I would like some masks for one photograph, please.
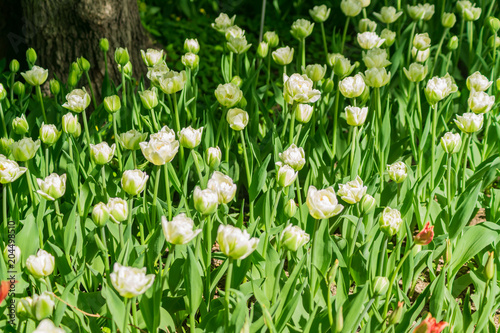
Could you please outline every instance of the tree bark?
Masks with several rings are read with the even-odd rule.
[[[38,55],[37,64],[49,70],[49,79],[52,74],[60,80],[66,82],[70,65],[79,57],[84,56],[91,64],[90,75],[96,94],[100,95],[100,88],[105,72],[104,59],[103,54],[99,47],[99,40],[104,37],[108,39],[110,47],[107,55],[108,59],[108,70],[111,78],[116,82],[120,81],[120,74],[114,61],[114,50],[119,47],[124,47],[128,49],[135,76],[145,73],[146,68],[141,59],[140,50],[151,46],[152,42],[141,24],[136,0],[21,0],[24,24],[23,33],[28,47],[33,47]],[[78,85],[87,85],[87,81],[83,75]]]

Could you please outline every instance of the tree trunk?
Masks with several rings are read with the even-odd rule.
[[[140,50],[151,46],[152,42],[142,26],[136,0],[21,0],[24,19],[24,27],[23,31],[28,47],[33,47],[38,55],[37,64],[49,70],[49,79],[53,75],[65,83],[69,72],[70,64],[79,57],[84,56],[91,64],[90,75],[96,94],[100,96],[100,88],[104,75],[105,70],[103,54],[99,47],[99,40],[104,37],[108,39],[110,47],[108,53],[108,70],[111,77],[115,82],[119,82],[120,76],[114,58],[114,49],[120,47],[128,48],[135,76],[145,73],[146,68],[141,59]],[[87,80],[83,75],[78,86],[88,85]]]

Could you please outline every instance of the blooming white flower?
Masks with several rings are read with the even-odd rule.
[[[39,134],[41,141],[48,146],[51,146],[56,143],[62,133],[62,132],[57,130],[56,126],[52,124],[44,124],[43,122],[41,128],[40,126]]]
[[[313,81],[305,75],[301,75],[296,73],[288,77],[285,73],[283,78],[284,84],[284,98],[287,103],[293,104],[293,102],[302,103],[313,103],[319,100],[321,94],[319,90],[313,88]]]
[[[219,201],[218,194],[217,192],[209,188],[203,190],[198,186],[196,186],[194,191],[193,196],[194,205],[196,210],[203,215],[208,215],[214,213],[217,209]]]
[[[230,37],[227,43],[228,49],[232,52],[236,54],[242,54],[248,51],[250,48],[252,44],[248,44],[246,37]]]
[[[120,198],[110,198],[108,201],[107,206],[110,216],[111,220],[116,223],[119,224],[127,219],[128,215],[128,206],[126,201]]]
[[[308,234],[303,230],[300,227],[289,224],[283,231],[280,238],[280,242],[283,247],[290,251],[294,252],[304,245],[309,242],[310,238],[309,234]]]
[[[295,180],[297,178],[298,172],[299,171],[296,171],[290,166],[281,162],[276,162],[276,167],[277,165],[278,169],[276,173],[276,178],[279,185],[279,186],[283,187],[287,187],[291,185]]]
[[[162,216],[161,221],[163,232],[166,239],[169,243],[177,245],[182,245],[188,243],[203,230],[199,229],[193,230],[194,223],[192,219],[186,216],[187,215],[183,213],[176,216],[169,222],[165,216]]]
[[[227,83],[225,84],[219,84],[215,91],[215,95],[219,103],[224,106],[229,108],[234,106],[239,103],[243,95],[243,94],[239,87],[232,83]]]
[[[217,147],[209,147],[206,152],[205,159],[206,162],[209,167],[214,169],[218,167],[221,161],[222,154],[220,149],[217,145]]]
[[[92,217],[93,222],[99,227],[103,227],[109,219],[110,216],[108,206],[102,202],[100,202],[94,206],[91,217]]]
[[[18,163],[7,158],[4,155],[0,154],[0,183],[5,184],[12,183],[27,171],[27,167],[19,167]]]
[[[386,207],[383,212],[380,218],[379,223],[380,229],[389,237],[394,236],[398,231],[403,221],[401,217],[401,213],[396,209],[391,209],[390,207]]]
[[[453,79],[448,73],[446,76],[441,78],[436,76],[429,80],[425,89],[425,94],[429,104],[433,105],[437,103],[448,96],[452,93],[457,92],[458,88]]]
[[[34,333],[65,333],[64,329],[55,326],[55,324],[49,319],[45,319],[41,321],[37,327],[33,332]]]
[[[387,165],[387,171],[389,175],[390,178],[397,183],[401,183],[402,182],[406,179],[407,175],[407,168],[406,164],[401,161],[397,162],[389,165]]]
[[[132,129],[124,133],[119,134],[119,142],[124,149],[131,150],[135,150],[140,149],[139,143],[144,141],[147,137],[147,133],[141,133],[134,129]]]
[[[381,38],[374,32],[369,31],[362,33],[358,33],[357,38],[357,40],[359,44],[363,49],[368,50],[376,47],[380,47],[384,42],[386,40]]]
[[[184,43],[184,51],[196,54],[198,54],[200,47],[198,40],[196,38],[194,39],[186,39]]]
[[[245,32],[243,29],[236,25],[232,25],[232,26],[226,29],[225,33],[225,37],[228,42],[230,39],[231,38],[244,38],[245,36]]]
[[[155,66],[148,68],[147,77],[154,85],[159,87],[160,85],[160,80],[167,75],[170,70],[164,61],[160,61],[160,62],[155,65]],[[144,105],[144,101],[143,99],[143,103]],[[142,96],[141,93],[140,96]],[[152,88],[151,91],[153,90]]]
[[[130,195],[134,196],[139,194],[145,189],[147,181],[149,177],[146,172],[140,171],[142,170],[127,170],[123,172],[121,180],[121,185],[125,192],[126,192]]]
[[[367,85],[371,87],[379,88],[389,83],[391,77],[391,73],[389,72],[384,68],[371,68],[367,70],[366,70],[364,74],[364,78]]]
[[[408,79],[413,82],[419,82],[423,80],[427,75],[428,71],[428,67],[419,63],[414,63],[410,64],[409,69],[403,68],[405,74]]]
[[[171,140],[163,137],[170,136],[170,134],[160,132],[156,133],[157,137],[153,137],[152,135],[149,142],[143,142],[139,143],[139,145],[143,154],[148,161],[156,165],[163,165],[171,161],[175,156],[179,148],[179,141],[175,140]]]
[[[55,173],[52,173],[43,180],[37,177],[37,183],[40,189],[37,193],[47,200],[53,201],[63,196],[65,192],[66,188],[66,182],[67,178],[66,173],[60,176]]]
[[[101,165],[108,164],[112,159],[115,153],[116,145],[114,144],[113,143],[110,147],[107,142],[102,142],[96,145],[92,144],[90,144],[90,153],[91,157],[94,162],[95,163]]]
[[[211,26],[216,30],[224,33],[227,29],[233,25],[234,25],[234,21],[236,17],[235,14],[231,19],[226,13],[222,13],[215,19],[215,23],[212,23]]]
[[[388,57],[386,49],[374,48],[367,51],[368,52],[363,52],[363,63],[364,61],[366,67],[369,68],[374,68],[374,67],[378,68],[385,67],[389,66],[391,63],[388,59]]]
[[[403,13],[402,11],[397,12],[396,8],[395,8],[391,6],[385,6],[381,8],[380,13],[373,13],[374,16],[378,18],[381,22],[388,24],[390,24],[396,21]]]
[[[414,47],[412,47],[412,57],[413,57],[415,61],[422,63],[426,61],[429,58],[430,54],[430,48],[429,48],[425,50],[421,51]]]
[[[493,82],[489,80],[486,76],[482,75],[479,71],[476,71],[468,77],[466,81],[467,87],[470,90],[481,91],[485,91],[491,86]]]
[[[203,130],[203,127],[197,128],[199,129],[194,129],[190,126],[186,128],[183,128],[178,134],[181,147],[182,146],[186,148],[192,149],[196,147],[200,144]]]
[[[240,131],[244,129],[247,125],[249,120],[249,117],[247,112],[239,108],[233,108],[227,111],[226,119],[229,125],[233,130]]]
[[[164,93],[169,94],[173,94],[183,89],[186,81],[187,81],[187,77],[185,71],[178,72],[174,71],[170,71],[158,79],[159,87]]]
[[[311,185],[308,190],[307,196],[306,203],[309,209],[309,212],[313,218],[318,219],[327,219],[340,213],[344,207],[343,205],[339,204],[333,187],[329,187],[325,189],[319,190],[315,187]]]
[[[341,199],[350,204],[354,204],[360,202],[364,195],[366,194],[367,188],[366,186],[363,186],[363,181],[358,175],[355,180],[347,182],[346,184],[340,184],[339,186],[338,195],[341,196]]]
[[[42,249],[39,249],[36,255],[30,255],[26,261],[26,266],[28,270],[34,277],[38,278],[45,277],[53,273],[55,265],[55,259],[53,255]]]
[[[294,49],[288,46],[284,47],[279,48],[272,52],[272,57],[275,62],[279,65],[285,66],[291,63],[293,59],[294,51]]]
[[[340,6],[342,11],[346,16],[350,17],[354,17],[358,15],[361,11],[363,7],[365,7],[361,1],[357,0],[342,0]],[[370,0],[368,0],[369,3]]]
[[[208,188],[217,193],[219,200],[219,204],[225,203],[226,204],[230,202],[234,197],[236,193],[237,186],[229,176],[225,175],[221,172],[215,171],[212,175],[208,182],[207,187]]]
[[[314,23],[312,23],[309,21],[305,19],[297,19],[297,20],[293,22],[292,26],[290,31],[293,37],[299,40],[302,40],[309,36],[312,32],[314,27]]]
[[[470,134],[480,130],[483,126],[483,121],[484,119],[483,114],[468,113],[464,113],[462,116],[458,115],[457,114],[457,119],[454,120],[455,123],[460,130],[465,133]]]
[[[344,97],[349,98],[355,98],[361,96],[366,86],[363,76],[361,74],[357,74],[352,77],[347,77],[343,79],[343,80],[339,82],[339,87],[340,91]]]
[[[431,40],[429,37],[428,33],[420,33],[422,34],[417,34],[414,36],[413,43],[413,47],[414,47],[420,51],[424,51],[428,49],[429,48],[431,44]]]
[[[83,112],[89,105],[91,101],[90,95],[86,91],[84,86],[82,89],[75,89],[66,95],[66,102],[62,106],[65,108],[77,113]]]
[[[28,84],[32,85],[33,86],[39,86],[41,85],[47,80],[48,76],[48,70],[35,65],[29,70],[25,72],[21,73],[21,74]]]
[[[312,17],[315,22],[320,23],[321,23],[327,20],[330,14],[331,9],[329,8],[325,5],[321,5],[319,6],[315,6],[311,9],[309,11],[310,16]]]
[[[462,142],[460,134],[458,133],[455,134],[451,132],[447,132],[441,139],[441,145],[445,152],[449,154],[457,153],[460,149]]]
[[[154,66],[163,60],[163,50],[158,50],[150,48],[146,50],[148,51],[141,50],[141,56],[144,62],[147,67],[152,67]]]
[[[366,120],[367,115],[368,111],[368,107],[361,107],[347,106],[345,109],[346,114],[346,118],[348,125],[353,126],[359,126],[363,125]]]
[[[36,152],[40,146],[40,140],[33,141],[30,137],[22,139],[18,141],[13,142],[10,147],[12,151],[12,154],[15,160],[24,162],[31,159],[35,156]]]
[[[477,114],[489,112],[492,108],[495,102],[495,96],[489,96],[486,92],[482,91],[476,91],[472,90],[468,99],[468,104],[471,110],[472,111]]]
[[[189,52],[182,56],[181,61],[186,68],[194,69],[198,68],[199,64],[199,56],[196,54]]]
[[[155,274],[150,274],[146,275],[146,268],[138,268],[123,266],[118,263],[115,263],[113,269],[113,273],[110,274],[110,279],[113,286],[118,292],[122,296],[126,298],[130,298],[138,296],[146,292],[152,285],[155,278]]]
[[[259,240],[258,238],[251,238],[247,231],[234,227],[230,225],[220,225],[218,229],[217,238],[217,242],[219,245],[222,253],[229,257],[233,259],[243,259],[249,256],[257,247]]]
[[[297,104],[295,108],[295,116],[296,120],[302,123],[306,123],[309,122],[312,116],[314,110],[312,106],[308,104]]]
[[[302,169],[306,162],[304,149],[302,147],[298,147],[294,144],[293,144],[287,149],[279,154],[279,159],[280,158],[282,162],[290,166],[295,170],[298,171]]]

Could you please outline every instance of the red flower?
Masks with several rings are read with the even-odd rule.
[[[430,313],[428,313],[427,317],[421,322],[419,326],[416,327],[413,333],[438,333],[442,332],[443,329],[448,326],[448,323],[443,321],[437,323],[435,317],[434,319]]]
[[[427,222],[423,229],[414,237],[415,244],[418,245],[428,245],[432,240],[434,236],[434,232],[433,230],[434,226],[430,226],[430,222]]]
[[[10,282],[8,281],[2,281],[0,285],[0,305],[5,298],[6,298],[9,292],[10,288]]]

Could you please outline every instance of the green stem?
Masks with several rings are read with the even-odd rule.
[[[242,143],[243,149],[244,160],[246,173],[247,181],[248,188],[250,188],[251,182],[252,184],[252,179],[250,170],[248,156],[247,151],[244,134],[243,135],[243,131],[244,130],[240,131],[239,130]]]
[[[6,124],[5,122],[3,109],[1,101],[0,102],[0,116],[2,124],[3,130],[3,137],[7,138],[8,136],[7,130],[6,128]]]
[[[38,203],[38,201],[35,196],[34,198],[33,191],[34,191],[31,174],[29,169],[28,162],[30,161],[26,161],[25,164],[26,169],[27,167],[26,174],[28,184],[28,188],[31,201],[34,204],[32,205],[37,205]]]
[[[465,191],[466,185],[466,170],[467,166],[468,152],[470,145],[471,138],[472,134],[468,134],[467,140],[465,145],[463,161],[462,178],[462,192]]]
[[[45,176],[46,178],[49,174],[49,148],[47,145],[45,148]]]
[[[87,144],[90,148],[90,142],[91,144],[90,138],[88,126],[86,112],[84,111],[83,110],[82,115],[84,125],[85,135],[87,140]]]
[[[194,150],[191,150],[192,157],[195,165],[195,168],[197,172],[198,177],[200,182],[201,187],[204,188],[205,188],[204,180],[202,175],[200,166],[196,155]]]
[[[320,24],[322,36],[323,45],[325,54],[325,58],[327,61],[328,57],[328,50],[327,45],[325,32],[324,28],[324,24],[322,21]]]
[[[333,130],[332,149],[332,153],[333,155],[332,160],[335,160],[336,148],[338,120],[339,99],[340,98],[339,79],[337,76],[336,82],[336,86],[337,86],[334,104],[333,125]]]
[[[358,318],[355,326],[354,327],[354,331],[357,332],[362,320],[365,316],[369,310],[371,306],[375,300],[376,299],[372,297],[367,304],[364,309],[360,316]]]
[[[7,215],[7,184],[3,184],[2,195],[2,202],[3,204],[2,208],[2,212],[3,220],[6,227],[7,225],[7,220],[8,222]],[[8,244],[8,239],[7,240],[6,238],[5,243]],[[5,236],[9,235],[7,234],[9,233],[5,233]]]
[[[94,110],[97,110],[97,103],[94,92],[91,82],[90,77],[87,70],[86,72],[85,70],[85,74],[87,79],[91,94],[94,107]]]
[[[299,215],[300,215],[298,219],[300,224],[301,224],[301,228],[305,228],[305,225],[302,225],[302,203],[302,198],[301,194],[300,181],[298,175],[295,181],[296,185],[295,184],[296,189],[296,193],[298,201],[299,209]]]
[[[469,69],[472,67],[470,66],[472,63],[474,58],[473,45],[473,30],[474,24],[473,26],[473,21],[469,21],[468,24],[468,31],[469,49],[469,57],[471,57],[467,60],[469,60]]]
[[[117,124],[116,117],[116,113],[113,113],[113,129],[115,141],[116,151],[117,158],[118,160],[120,174],[123,170],[123,168],[122,159],[121,150],[118,138]]]
[[[399,261],[398,265],[392,275],[390,281],[387,293],[386,301],[385,301],[383,314],[382,318],[386,318],[388,310],[388,308],[391,298],[392,288],[398,273],[407,257],[412,253],[412,250],[415,245],[414,243],[406,252],[402,259]]]
[[[438,110],[437,106],[438,104],[437,103],[433,105],[432,104],[430,112],[432,112],[432,131],[431,152],[431,172],[430,185],[430,189],[431,193],[435,188],[434,186],[435,164],[436,140],[437,120],[437,114]]]
[[[132,330],[134,333],[137,332],[136,326],[137,327],[138,327],[137,318],[137,306],[136,301],[137,297],[133,297],[132,300],[131,304],[132,308],[132,312],[133,324]]]
[[[350,17],[347,17],[346,20],[343,33],[341,45],[341,52],[339,53],[343,53],[344,49],[345,42],[346,38],[346,34],[348,27],[350,19]]]
[[[105,226],[104,226],[100,228],[101,234],[101,242],[102,242],[104,246],[105,252],[103,252],[103,259],[105,266],[106,278],[109,280],[110,269],[109,260],[108,248],[107,243],[105,230]]]
[[[378,128],[378,132],[377,134],[379,150],[379,164],[380,186],[380,193],[382,193],[384,186],[384,175],[385,167],[384,158],[385,160],[384,153],[382,147],[383,142],[382,141],[382,123],[383,125],[382,116],[382,110],[381,103],[380,88],[375,88],[375,92],[377,101],[377,108]]]
[[[412,24],[413,25],[412,28],[410,37],[409,42],[407,56],[407,63],[410,64],[411,60],[411,52],[413,45],[413,41],[415,33],[416,25],[417,21],[413,21]]]
[[[447,176],[446,195],[447,199],[448,219],[448,227],[450,227],[451,215],[451,203],[452,199],[451,182],[451,165],[452,155],[448,153],[447,164]]]
[[[128,330],[128,320],[130,313],[130,305],[131,305],[128,298],[125,297],[124,300],[125,313],[124,318],[124,323],[123,327],[124,329],[124,333],[126,333]]]
[[[36,88],[37,94],[41,108],[43,116],[44,122],[45,124],[49,124],[48,123],[45,111],[42,94],[41,91],[40,85],[37,85]]]
[[[55,210],[58,221],[59,227],[60,225],[60,230],[63,230],[64,227],[62,217],[62,213],[61,215],[59,204],[57,200],[54,201]]]
[[[14,91],[13,87],[15,82],[15,72],[12,72],[11,74],[10,91],[10,104],[13,105],[14,105]],[[57,102],[57,95],[56,97],[56,104]]]
[[[177,100],[176,93],[173,93],[173,103],[175,118],[176,126],[176,130],[178,134],[181,130],[179,116]],[[182,146],[179,147],[180,159],[180,163],[182,175],[184,172],[184,150]]]
[[[231,283],[233,267],[233,258],[228,258],[229,262],[228,266],[226,279],[225,284],[225,307],[226,312],[225,323],[226,330],[227,332],[229,328],[230,310],[229,308],[230,304],[230,297],[229,299],[230,293]]]
[[[126,80],[124,70],[124,66],[121,66],[121,70],[122,88],[122,103],[124,108],[128,107],[127,106],[127,101],[126,84]]]
[[[207,313],[210,309],[211,293],[211,271],[212,237],[212,224],[210,215],[205,217],[205,231],[206,235],[205,242],[206,240],[207,259],[206,263],[205,284],[205,298],[207,305]]]
[[[487,146],[489,130],[491,119],[490,111],[484,115],[485,119],[485,123],[484,130],[485,128],[483,139],[483,143],[482,158],[483,162],[486,158],[487,152]]]
[[[293,113],[294,105],[292,105],[290,114],[291,120],[290,124],[289,139],[289,145],[293,144],[294,133],[295,125],[295,117]]]
[[[266,258],[267,253],[267,249],[269,241],[269,235],[271,227],[271,225],[274,221],[277,212],[277,208],[283,191],[283,187],[277,194],[274,202],[273,209],[271,214],[271,218],[265,221],[265,238],[262,256]]]
[[[156,174],[155,179],[153,196],[152,205],[152,215],[151,222],[153,226],[156,226],[156,213],[157,209],[156,206],[159,183],[160,177],[160,170],[161,172],[160,166],[155,166],[156,170]]]
[[[350,164],[351,168],[354,168],[354,161],[356,145],[357,139],[358,127],[354,127],[352,137],[351,145]],[[356,174],[357,174],[357,170],[352,170],[351,173],[353,172]]]
[[[107,202],[109,198],[108,196],[107,189],[106,180],[105,163],[101,168],[101,175],[103,190],[103,195],[106,200]]]
[[[301,40],[301,46],[302,44],[301,52],[302,50],[301,55],[301,66],[304,67],[305,67],[306,62],[305,61],[305,38]]]
[[[163,168],[164,168],[165,183],[166,191],[166,196],[168,211],[168,217],[170,221],[172,218],[172,204],[170,190],[170,183],[168,171],[168,166],[166,163]]]

